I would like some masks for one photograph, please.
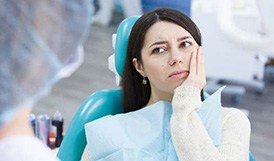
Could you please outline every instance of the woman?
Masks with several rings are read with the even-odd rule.
[[[218,148],[213,145],[209,137],[198,116],[197,112],[203,100],[202,94],[202,88],[206,85],[204,58],[203,52],[201,47],[201,36],[198,28],[188,17],[179,12],[169,9],[159,9],[142,16],[137,22],[133,28],[129,39],[126,62],[122,80],[123,94],[123,103],[125,112],[134,111],[154,103],[160,100],[172,102],[173,111],[170,124],[173,142],[178,156],[180,160],[248,160],[250,129],[249,122],[245,115],[238,110],[231,108],[224,108],[223,112],[222,127],[223,131],[222,143]]]
[[[222,108],[220,125],[221,127],[221,142],[216,146],[209,135],[198,113],[200,109],[203,99],[202,90],[206,83],[204,56],[203,50],[201,46],[201,36],[199,30],[192,20],[185,15],[175,10],[166,8],[162,8],[147,13],[140,17],[134,25],[130,34],[127,50],[127,55],[122,80],[123,105],[125,114],[105,118],[104,121],[95,121],[93,125],[100,124],[104,124],[104,130],[97,132],[102,136],[99,138],[108,140],[108,136],[104,137],[104,132],[116,131],[110,136],[122,135],[131,139],[120,137],[115,137],[121,144],[109,141],[116,146],[114,147],[122,150],[122,152],[113,153],[107,157],[122,155],[123,161],[133,155],[140,160],[147,158],[154,160],[165,160],[196,161],[247,161],[249,150],[250,126],[249,120],[241,111],[234,108]],[[159,122],[165,121],[164,126],[170,126],[170,130],[164,127],[160,129],[160,137],[147,137],[151,131],[146,132],[147,127],[141,126],[144,118],[139,115],[148,115]],[[157,143],[149,144],[136,145],[143,141],[148,142],[154,139],[169,147],[168,139],[160,140],[167,135],[166,131],[171,134],[172,144],[176,152],[178,158],[170,156],[173,152],[172,147],[165,151],[169,156],[163,155],[168,158],[160,157],[156,159],[158,155],[154,153]],[[155,117],[155,113],[161,110],[166,105],[173,110],[169,120],[164,117],[161,119]],[[114,123],[120,128],[108,130],[107,127]],[[130,130],[134,124],[138,126],[134,130]],[[170,107],[167,103],[161,104],[161,102],[171,102]],[[164,113],[170,109],[164,108]],[[135,123],[130,124],[133,119]],[[122,130],[126,132],[115,132]],[[129,156],[125,155],[130,152]]]

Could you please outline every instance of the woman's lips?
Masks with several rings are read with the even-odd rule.
[[[177,71],[173,72],[170,76],[169,74],[169,78],[182,78],[186,77],[189,73],[189,71],[185,70],[181,70],[183,71]]]

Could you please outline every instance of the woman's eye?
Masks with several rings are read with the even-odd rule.
[[[183,42],[182,45],[183,47],[187,47],[191,45],[192,45],[192,43],[187,41]]]
[[[165,52],[165,49],[163,48],[156,48],[154,49],[153,49],[152,53],[161,53]]]

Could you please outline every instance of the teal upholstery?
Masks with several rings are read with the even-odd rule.
[[[59,149],[57,156],[62,161],[80,161],[85,147],[87,143],[85,133],[84,127],[85,123],[92,121],[106,115],[113,114],[122,113],[122,108],[121,89],[111,89],[107,90],[101,90],[94,93],[89,96],[81,105],[77,111],[67,131]],[[139,17],[130,17],[121,22],[117,30],[116,42],[115,45],[115,59],[116,69],[119,75],[122,76],[123,69],[126,53],[127,43],[130,32],[133,25]],[[255,161],[255,160],[251,152],[250,155],[250,161]],[[205,94],[204,92],[205,98],[209,96],[206,92]]]
[[[123,72],[124,64],[126,58],[126,54],[127,48],[128,40],[132,27],[139,17],[137,16],[133,16],[122,21],[119,26],[117,30],[117,33],[115,47],[115,67],[120,77],[121,77]]]
[[[62,142],[57,155],[61,161],[80,161],[82,154],[87,143],[85,133],[84,127],[85,123],[92,121],[106,115],[113,114],[122,113],[121,93],[121,89],[114,89],[112,90],[104,90],[98,91],[92,94],[82,103],[80,107],[77,111],[68,129],[65,134],[65,136]]]
[[[249,155],[249,161],[256,161],[254,156],[252,152],[250,150]]]

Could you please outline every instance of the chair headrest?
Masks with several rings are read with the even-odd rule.
[[[115,66],[116,70],[120,77],[122,77],[125,61],[126,58],[127,46],[130,33],[133,26],[140,16],[133,16],[125,19],[120,23],[116,32],[115,50]]]

